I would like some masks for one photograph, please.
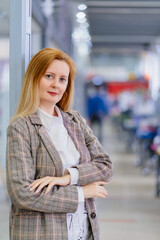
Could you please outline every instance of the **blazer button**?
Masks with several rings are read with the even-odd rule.
[[[90,215],[92,219],[96,218],[96,213],[94,212],[92,212],[91,215]]]

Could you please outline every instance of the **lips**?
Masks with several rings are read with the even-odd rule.
[[[52,96],[55,96],[59,94],[55,92],[47,92]]]

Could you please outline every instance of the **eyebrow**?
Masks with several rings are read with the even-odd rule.
[[[46,75],[48,73],[54,75],[56,75],[52,72],[48,71],[46,71]],[[67,77],[69,76],[63,75],[60,76],[63,77]]]

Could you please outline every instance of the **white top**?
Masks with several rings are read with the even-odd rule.
[[[71,176],[71,184],[75,184],[75,186],[78,182],[79,174],[78,169],[71,167],[79,164],[80,155],[74,143],[68,133],[66,128],[65,128],[63,123],[63,119],[59,110],[57,106],[55,106],[55,109],[59,117],[51,115],[43,111],[42,109],[38,108],[38,114],[46,130],[52,141],[62,160],[63,168],[63,173],[66,174],[68,170]],[[77,185],[79,202],[77,210],[75,213],[68,213],[67,216],[68,238],[70,240],[86,240],[87,232],[87,213],[85,208],[84,207],[84,197],[82,187],[78,186]]]

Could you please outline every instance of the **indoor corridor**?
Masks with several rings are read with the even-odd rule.
[[[101,236],[100,240],[108,240],[106,239],[115,240],[159,240],[160,234],[160,198],[155,198],[155,177],[151,175],[146,176],[142,176],[140,169],[134,166],[134,161],[136,157],[134,154],[129,154],[125,152],[125,148],[123,140],[118,137],[115,127],[111,124],[110,120],[106,120],[104,128],[104,147],[108,152],[114,164],[114,174],[111,182],[106,187],[110,196],[104,200],[98,200],[98,216],[100,220],[100,230]],[[8,225],[8,204],[5,190],[1,180],[0,185],[0,240],[9,240]]]
[[[100,240],[108,240],[106,239],[115,240],[160,240],[160,198],[155,198],[155,178],[152,174],[147,176],[142,176],[140,168],[134,167],[134,162],[137,156],[133,154],[126,153],[125,146],[124,142],[122,138],[118,137],[117,131],[110,121],[106,121],[104,128],[105,135],[103,140],[105,149],[107,150],[113,162],[114,168],[114,173],[113,177],[111,181],[106,188],[110,196],[104,200],[98,200],[98,206],[100,222],[100,230],[101,236]]]

